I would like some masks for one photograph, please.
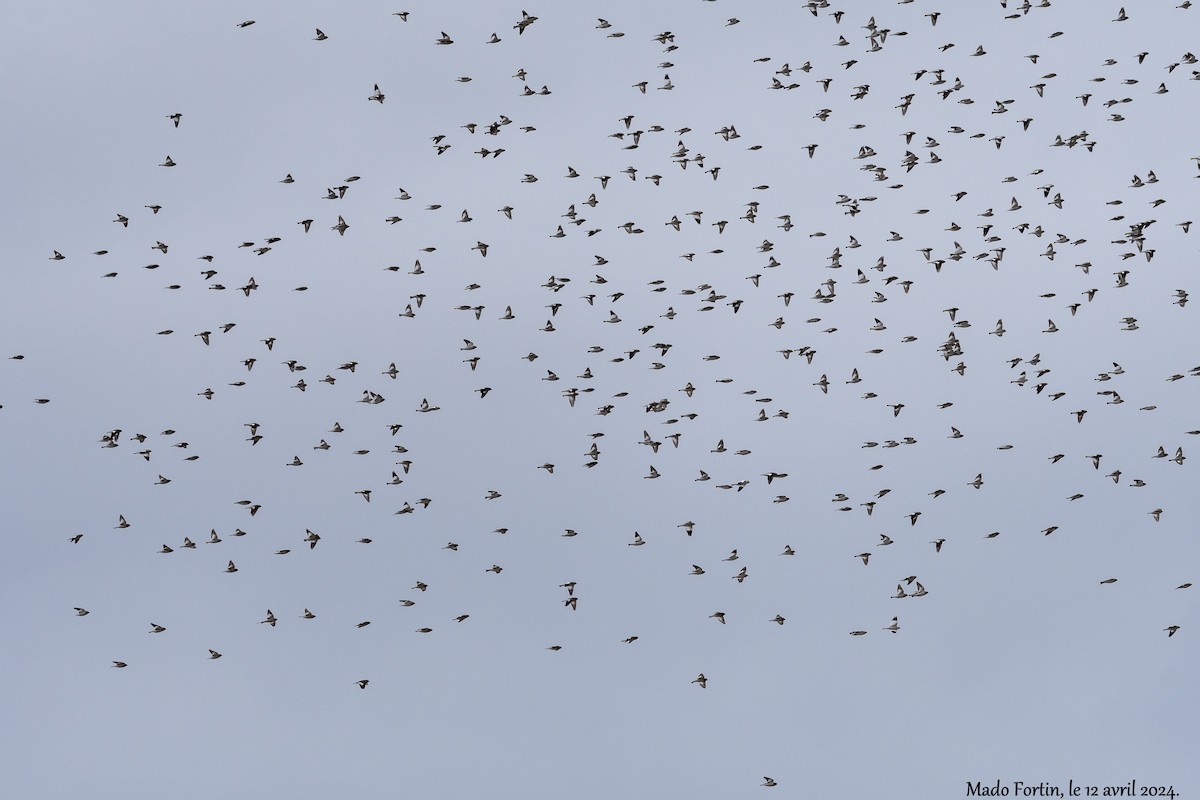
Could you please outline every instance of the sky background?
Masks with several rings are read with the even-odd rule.
[[[963,797],[968,782],[1172,785],[1184,797],[1200,790],[1193,732],[1196,598],[1195,487],[1195,307],[1176,305],[1176,290],[1194,291],[1197,148],[1188,126],[1197,106],[1194,8],[1108,3],[831,3],[817,12],[786,2],[548,3],[520,36],[521,6],[487,2],[221,3],[16,3],[11,10],[0,94],[9,197],[0,311],[0,426],[6,553],[0,564],[6,658],[0,660],[5,793],[15,797],[556,797]],[[891,597],[913,575],[927,596]],[[944,360],[938,349],[953,332],[963,353]],[[1125,235],[1148,220],[1141,249]]]

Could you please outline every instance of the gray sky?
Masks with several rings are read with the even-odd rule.
[[[8,790],[13,796],[440,797],[964,797],[967,782],[1160,785],[1194,793],[1194,592],[1196,546],[1189,518],[1196,403],[1193,307],[1174,304],[1193,283],[1196,148],[1186,124],[1197,105],[1194,9],[1111,3],[833,3],[817,12],[785,2],[561,3],[523,8],[538,19],[519,35],[520,6],[466,1],[392,6],[373,3],[18,3],[8,23],[3,130],[10,193],[0,334],[0,438],[9,526],[0,578],[9,656],[0,661]],[[944,360],[938,349],[953,333],[963,352]]]

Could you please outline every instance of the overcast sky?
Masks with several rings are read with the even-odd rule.
[[[674,0],[521,6],[494,2],[101,4],[16,3],[0,59],[8,192],[0,314],[0,446],[8,520],[0,576],[7,658],[0,660],[6,793],[14,797],[963,797],[970,783],[1161,786],[1195,794],[1196,608],[1195,473],[1195,281],[1197,193],[1195,11],[1165,3],[828,3]]]

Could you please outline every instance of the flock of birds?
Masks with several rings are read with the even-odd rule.
[[[521,112],[529,98],[562,98],[533,68],[504,75],[512,109],[428,131],[429,151],[410,155],[435,171],[523,161],[482,175],[514,198],[495,209],[472,208],[473,198],[422,196],[400,189],[392,207],[367,217],[341,208],[359,185],[387,183],[389,175],[354,175],[317,185],[296,170],[270,179],[310,198],[312,210],[289,233],[253,241],[215,239],[209,252],[179,252],[155,227],[174,210],[148,200],[140,214],[124,208],[113,216],[113,250],[156,253],[148,269],[187,275],[186,264],[199,259],[198,272],[165,288],[194,294],[201,307],[219,292],[244,297],[243,318],[189,331],[147,331],[176,341],[182,359],[199,347],[219,351],[225,369],[180,393],[189,401],[178,428],[253,383],[275,396],[294,392],[343,419],[352,403],[381,407],[375,434],[334,424],[320,431],[292,430],[267,416],[243,422],[244,459],[278,436],[294,449],[286,460],[258,464],[262,474],[305,469],[317,459],[388,454],[372,486],[338,486],[335,496],[402,521],[439,503],[475,508],[485,517],[502,506],[507,483],[555,479],[581,469],[602,493],[624,478],[676,480],[671,491],[757,495],[773,505],[821,503],[856,518],[864,540],[841,547],[867,570],[894,570],[891,599],[937,603],[937,589],[887,555],[897,543],[925,548],[903,563],[960,557],[969,539],[991,540],[1002,534],[938,512],[947,493],[969,501],[990,491],[986,468],[914,493],[888,487],[886,456],[860,467],[861,455],[903,452],[920,441],[903,425],[914,413],[936,412],[938,435],[969,447],[973,423],[951,400],[930,397],[915,378],[880,367],[894,357],[930,375],[994,386],[1003,403],[1043,403],[1063,428],[1094,423],[1099,439],[1120,415],[1156,412],[1141,364],[1112,364],[1094,375],[1095,392],[1057,377],[1091,358],[1085,351],[994,355],[1006,334],[1023,342],[1072,336],[1098,297],[1132,295],[1150,275],[1187,267],[1189,208],[1162,199],[1159,184],[1187,193],[1200,164],[1160,162],[1146,152],[1146,166],[1111,195],[1107,176],[1080,187],[1080,170],[1102,175],[1108,131],[1162,109],[1194,107],[1200,74],[1195,54],[1130,50],[1112,54],[1082,86],[1059,79],[1073,55],[1070,31],[1043,30],[1038,20],[1053,4],[1002,0],[994,24],[1030,54],[995,69],[1034,77],[1009,97],[979,95],[967,74],[992,48],[961,41],[914,54],[905,42],[916,26],[943,31],[951,14],[988,17],[979,7],[930,9],[909,0],[870,13],[813,0],[790,11],[802,36],[792,51],[754,58],[759,84],[736,88],[756,110],[787,97],[782,114],[801,131],[839,129],[810,144],[793,134],[786,154],[760,144],[762,118],[693,130],[675,105],[661,118],[656,101],[688,87],[691,58],[721,59],[720,44],[695,54],[683,34],[641,30],[637,20],[598,19],[582,36],[653,41],[660,62],[641,66],[656,75],[612,90],[632,107],[601,134]],[[474,327],[454,340],[460,360],[415,375],[403,360],[312,362],[269,329],[273,307],[314,286],[290,286],[271,258],[303,258],[306,236],[346,242],[378,231],[404,230],[412,266],[385,266],[400,299],[389,325],[411,344],[446,328]],[[597,430],[555,429],[552,441],[572,443],[582,460],[492,464],[495,486],[470,496],[458,486],[404,495],[429,461],[470,457],[467,443],[446,439],[438,452],[412,452],[403,442],[432,415],[487,415],[500,394]],[[1170,440],[1144,442],[1145,461],[1130,463],[1096,450],[1029,452],[1004,441],[987,446],[1039,464],[1089,463],[1097,479],[1060,502],[1073,504],[1111,484],[1140,490],[1154,483],[1151,467],[1188,468],[1187,428]],[[826,425],[857,401],[878,410],[859,450],[843,459],[795,450],[793,461],[754,468],[738,426],[769,425],[780,440]],[[128,419],[97,431],[115,472],[150,462],[157,486],[187,484],[184,464],[214,450],[171,429],[155,433]],[[511,31],[475,43],[404,10],[391,16],[408,47],[452,50],[509,47],[518,62],[536,47],[552,11],[512,14]],[[930,313],[939,281],[1030,274],[1030,263],[1076,293],[1033,292],[1013,278],[1009,318],[975,326],[969,315],[991,288]],[[745,537],[716,565],[691,563],[697,550],[679,551],[679,573],[751,586],[764,558],[802,559],[801,543],[777,532],[768,555],[759,536]],[[271,518],[271,505],[239,496],[247,530],[194,532],[154,545],[173,559],[247,537],[233,558],[223,555],[210,569],[254,580],[237,562]],[[671,531],[561,531],[561,537],[621,535],[627,548],[679,547],[711,533],[698,511]],[[854,123],[886,78],[871,63],[898,50],[915,64],[909,91],[873,106],[875,123]],[[909,332],[854,359],[837,342],[859,343],[851,323],[884,343],[886,313],[945,331],[936,342]],[[270,552],[282,558],[344,545],[371,548],[384,533],[355,537],[308,529]],[[1019,149],[1039,154],[992,187],[969,182],[973,165]],[[398,82],[382,76],[359,94],[364,114],[403,103]],[[106,525],[70,536],[70,543],[138,533],[139,509],[130,507]],[[563,163],[556,175],[531,143],[575,145],[595,176]],[[627,241],[679,242],[675,264],[637,264]],[[558,259],[551,273],[526,254],[552,252],[562,239],[595,256],[587,263]],[[425,218],[452,216],[459,239],[420,247]],[[769,392],[717,372],[733,359],[755,359]],[[814,470],[835,472],[846,488],[827,498],[809,498],[805,483]],[[586,602],[586,583],[563,574],[558,602],[568,616]],[[266,629],[319,618],[307,608],[293,611],[254,610]],[[167,135],[194,122],[186,96],[156,119]],[[425,281],[452,266],[471,280],[459,299]],[[838,174],[838,185],[808,184],[803,195],[787,194],[787,185],[818,166]],[[1187,288],[1145,299],[1158,313],[1186,315]],[[1081,128],[1053,131],[1040,121],[1048,106],[1072,107]],[[847,629],[849,636],[902,632],[900,612]],[[430,547],[426,558],[466,556],[472,549],[465,532]],[[183,175],[198,158],[166,144],[158,167]],[[113,261],[107,248],[88,254],[50,243],[52,261]],[[602,459],[609,448],[646,466],[615,478]],[[718,42],[745,21],[706,14],[701,23]],[[701,210],[678,204],[712,184],[724,201]],[[471,225],[486,215],[513,231],[484,242]],[[927,244],[910,233],[928,214],[946,234]],[[687,407],[694,397],[737,391],[708,414]],[[1090,4],[1078,12],[1128,24],[1127,11]],[[496,326],[522,326],[518,346],[491,344]],[[709,606],[694,611],[719,625],[754,624]],[[132,280],[124,269],[74,272],[75,279]],[[398,608],[417,606],[431,586],[414,580]],[[690,681],[700,689],[721,686],[722,677],[706,666]],[[563,201],[552,216],[526,215],[535,192],[541,203]],[[518,290],[479,301],[503,272]],[[1158,378],[1169,388],[1200,373],[1194,365]],[[1076,535],[1065,522],[1046,520],[1041,537]],[[332,21],[311,36],[322,48],[340,35]],[[940,197],[921,187],[951,180],[965,187]],[[347,675],[345,685],[365,690],[382,675]],[[484,562],[469,569],[496,581],[506,567]],[[906,203],[914,223],[873,211]],[[1141,510],[1150,525],[1172,512],[1151,502]],[[636,197],[632,212],[613,207],[614,189]],[[1115,321],[1122,336],[1146,323],[1128,314]],[[207,659],[238,658],[228,646],[213,641]],[[451,388],[450,373],[479,383],[468,393]],[[158,619],[147,632],[168,639],[171,620]],[[932,127],[952,108],[962,126]],[[700,265],[717,280],[692,282],[688,273]],[[247,19],[235,26],[251,37],[265,25]],[[486,535],[505,536],[506,508]],[[110,667],[135,671],[137,660],[121,655]],[[1172,638],[1182,626],[1167,615],[1160,629]],[[423,637],[441,632],[435,622],[410,629]],[[357,383],[353,396],[333,394],[333,386]],[[698,321],[683,337],[671,330],[691,318]],[[1087,229],[1063,212],[1082,208]],[[757,622],[785,626],[780,613]],[[665,202],[654,192],[680,186]],[[661,375],[675,391],[663,397]]]

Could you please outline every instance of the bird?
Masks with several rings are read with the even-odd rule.
[[[524,33],[526,28],[527,28],[539,19],[537,16],[532,16],[522,10],[522,18],[513,28],[517,30],[519,35]]]

